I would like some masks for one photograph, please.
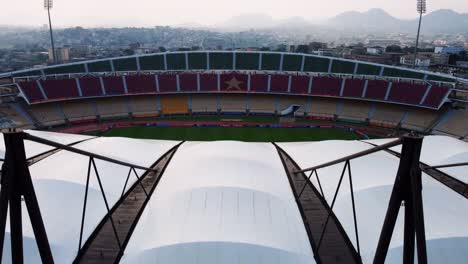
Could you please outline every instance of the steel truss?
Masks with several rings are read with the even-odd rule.
[[[327,218],[321,231],[316,254],[320,248],[330,217],[333,213],[332,211],[346,171],[348,172],[351,195],[350,196],[352,206],[356,247],[356,252],[360,257],[360,248],[356,209],[352,179],[351,166],[351,160],[384,150],[389,150],[390,148],[402,144],[402,151],[399,166],[381,233],[374,258],[374,263],[384,263],[385,261],[394,228],[401,204],[405,206],[405,210],[403,254],[403,263],[408,264],[414,263],[415,236],[417,241],[417,249],[418,263],[423,264],[427,263],[426,241],[425,234],[424,218],[422,196],[421,170],[419,162],[421,149],[423,138],[416,136],[405,136],[388,143],[316,166],[301,170],[296,171],[295,173],[301,173],[310,172],[308,177],[296,199],[300,199],[303,192],[314,174],[321,193],[325,199],[318,174],[319,169],[342,163],[344,164],[333,198]],[[453,164],[432,167],[434,168],[458,166],[466,165],[466,163]]]
[[[28,166],[30,162],[26,157],[24,145],[24,140],[29,140],[89,157],[78,248],[79,255],[82,250],[83,235],[91,171],[94,171],[107,211],[103,221],[109,219],[120,251],[126,242],[120,240],[96,164],[96,159],[118,164],[129,168],[125,183],[122,191],[121,198],[127,195],[126,191],[129,179],[132,173],[137,179],[137,184],[142,188],[147,200],[154,188],[147,190],[142,183],[136,169],[157,173],[157,170],[117,160],[41,138],[22,132],[11,130],[4,133],[6,152],[1,174],[0,205],[0,259],[2,258],[6,224],[8,210],[10,217],[12,263],[24,263],[23,248],[22,215],[22,198],[26,205],[41,259],[43,263],[55,263],[52,254]],[[305,192],[306,186],[311,184],[311,178],[315,175],[319,188],[321,197],[324,201],[325,197],[321,184],[318,170],[330,166],[344,163],[336,189],[324,223],[318,239],[316,245],[312,245],[315,255],[317,255],[325,235],[330,218],[334,217],[333,210],[341,185],[346,173],[348,177],[350,186],[356,246],[355,253],[358,257],[356,262],[363,262],[360,258],[360,247],[358,227],[358,216],[355,205],[353,179],[351,169],[351,160],[381,151],[401,144],[402,148],[398,170],[374,258],[374,263],[384,263],[401,205],[405,207],[403,253],[403,263],[408,264],[414,263],[415,243],[416,236],[418,264],[427,264],[427,259],[421,177],[420,156],[423,138],[415,136],[405,136],[394,141],[310,168],[293,171],[293,174],[309,173],[304,185],[295,192],[296,200],[300,201],[302,196]],[[448,164],[428,167],[434,169],[468,165],[465,161],[464,163]],[[346,233],[342,237],[347,239]]]
[[[107,211],[104,219],[109,218],[119,247],[122,245],[118,235],[116,227],[111,215],[109,205],[95,161],[97,159],[124,166],[129,167],[129,172],[121,195],[124,196],[131,172],[133,172],[139,182],[140,178],[135,169],[139,169],[148,172],[158,172],[153,169],[121,161],[75,148],[71,146],[62,144],[11,129],[3,133],[5,142],[6,151],[1,173],[0,206],[0,260],[2,259],[3,253],[3,247],[8,209],[10,217],[10,226],[11,248],[12,263],[24,263],[23,246],[22,217],[22,207],[21,203],[23,198],[26,205],[36,241],[39,251],[42,263],[54,263],[53,257],[37,199],[29,170],[31,159],[27,159],[24,146],[24,140],[28,140],[54,147],[58,150],[66,150],[81,155],[89,157],[83,208],[78,249],[79,253],[82,247],[83,231],[85,219],[91,169],[94,171]],[[146,195],[148,194],[142,185]]]

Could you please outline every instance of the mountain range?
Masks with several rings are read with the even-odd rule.
[[[245,14],[233,17],[220,24],[214,26],[214,28],[229,30],[264,29],[284,28],[327,27],[339,30],[370,31],[380,32],[381,31],[389,32],[390,31],[403,33],[408,32],[414,32],[417,27],[418,19],[400,19],[392,16],[385,11],[381,9],[374,8],[364,12],[351,11],[342,13],[330,19],[319,21],[301,17],[293,17],[285,19],[275,19],[268,15],[260,13]],[[461,33],[468,33],[468,14],[460,13],[447,9],[439,9],[423,16],[422,34],[428,34]]]

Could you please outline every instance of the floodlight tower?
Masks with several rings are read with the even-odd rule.
[[[50,9],[52,9],[53,5],[53,0],[44,0],[44,7],[47,11],[48,12],[49,26],[51,43],[52,51],[52,57],[53,63],[56,63],[56,56],[54,43],[53,36],[52,24],[51,22]]]
[[[417,52],[419,41],[420,32],[422,17],[423,13],[426,13],[426,0],[417,0],[417,12],[418,12],[420,16],[419,18],[419,22],[417,34],[416,43],[414,53],[414,60],[413,67],[415,68],[416,66]]]

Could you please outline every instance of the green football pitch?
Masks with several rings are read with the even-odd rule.
[[[297,128],[266,128],[248,127],[244,128],[222,127],[155,127],[137,126],[135,127],[114,128],[103,133],[101,136],[124,137],[148,139],[180,140],[197,141],[233,140],[251,142],[283,142],[306,141],[314,141],[338,139],[343,140],[351,140],[361,138],[357,134],[341,129]]]

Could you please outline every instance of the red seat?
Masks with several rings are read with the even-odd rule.
[[[156,87],[155,76],[153,75],[131,75],[125,77],[128,91],[128,93],[133,94],[152,93],[156,93]]]
[[[320,77],[315,77],[313,78],[312,89],[311,94],[315,95],[330,96],[339,96],[341,87],[341,78],[330,77],[326,77],[318,76]]]
[[[271,75],[270,92],[277,93],[287,93],[288,91],[289,79],[289,75],[285,75],[273,74],[275,75]]]

